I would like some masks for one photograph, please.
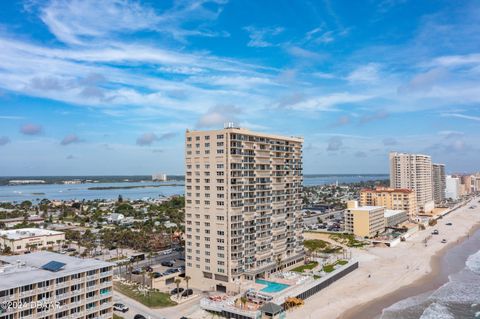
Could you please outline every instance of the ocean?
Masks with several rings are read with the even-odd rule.
[[[106,182],[75,184],[37,184],[15,185],[0,185],[0,202],[18,202],[26,200],[36,202],[44,198],[52,200],[75,200],[116,199],[121,194],[123,198],[132,200],[167,197],[173,195],[184,195],[184,190],[183,181],[176,180],[165,182],[137,181],[131,182]],[[355,175],[308,175],[304,176],[304,186],[312,186],[339,183],[351,183],[364,181],[388,179],[388,175],[377,174],[361,175]],[[23,177],[21,179],[39,179],[35,177]],[[88,177],[94,180],[95,177]],[[12,177],[11,179],[20,179]]]
[[[463,243],[449,250],[442,259],[442,272],[449,272],[453,269],[457,270],[447,276],[447,282],[442,285],[437,289],[404,299],[383,310],[381,319],[457,319],[480,318],[480,229]],[[461,256],[467,253],[467,256]]]

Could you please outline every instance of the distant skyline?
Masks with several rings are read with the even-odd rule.
[[[67,175],[148,175],[158,171],[182,176],[184,167],[184,135],[186,129],[221,129],[224,122],[232,121],[251,130],[304,137],[304,169],[306,174],[388,173],[388,152],[393,151],[429,154],[435,163],[445,163],[447,172],[471,172],[480,170],[480,7],[477,1],[416,1],[400,0],[330,1],[280,1],[271,2],[214,0],[134,1],[50,0],[0,1],[0,176]]]

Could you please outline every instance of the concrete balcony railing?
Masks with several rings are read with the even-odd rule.
[[[5,297],[0,297],[0,304],[4,303],[5,302],[16,300],[18,299],[18,298],[17,294],[10,294],[12,295],[3,296]]]

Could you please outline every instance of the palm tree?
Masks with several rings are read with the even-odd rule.
[[[178,278],[176,279],[175,279],[174,283],[176,284],[177,290],[177,299],[179,302],[180,298],[180,293],[179,289],[181,281],[182,280]]]
[[[153,285],[154,274],[155,273],[152,272],[148,273],[148,275],[150,279],[150,288],[152,289],[154,288]]]
[[[184,279],[186,283],[186,288],[188,292],[189,285],[189,281],[191,280],[191,277],[189,276],[185,276]]]
[[[242,296],[240,299],[240,301],[242,305],[242,308],[243,310],[248,300],[245,296]]]

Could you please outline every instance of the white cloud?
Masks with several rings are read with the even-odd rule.
[[[238,115],[242,113],[242,109],[233,105],[218,105],[211,108],[204,114],[198,119],[196,126],[198,128],[202,128],[221,127],[224,123],[233,122],[238,123]]]
[[[480,121],[480,116],[475,116],[462,114],[456,113],[444,113],[440,115],[444,117],[451,117],[465,119],[476,121]]]
[[[187,28],[182,25],[187,20],[197,20],[203,22],[216,19],[221,12],[222,1],[200,1],[196,0],[176,2],[171,8],[159,13],[149,6],[142,5],[137,1],[122,0],[96,1],[92,0],[52,0],[40,8],[40,17],[52,33],[62,42],[77,45],[83,45],[95,39],[113,36],[120,33],[130,33],[145,30],[168,34],[175,39],[183,41],[187,36],[225,36],[226,32],[216,32],[200,26]],[[209,9],[203,5],[207,3],[216,5],[216,9]]]
[[[257,28],[253,26],[248,26],[243,29],[248,32],[250,39],[246,46],[253,47],[267,47],[275,45],[271,42],[272,38],[278,35],[284,31],[284,28],[280,27],[275,27]]]
[[[312,51],[302,48],[298,46],[289,46],[285,49],[289,54],[297,58],[312,60],[321,60],[325,58],[327,54],[324,54]]]
[[[369,63],[369,64],[361,66],[352,71],[347,77],[346,79],[351,82],[375,82],[379,79],[379,75],[380,65],[375,63]]]
[[[360,94],[355,94],[346,92],[337,93],[327,94],[323,96],[319,96],[304,100],[290,106],[291,108],[299,110],[328,110],[335,106],[344,104],[361,102],[372,98],[372,96]]]

